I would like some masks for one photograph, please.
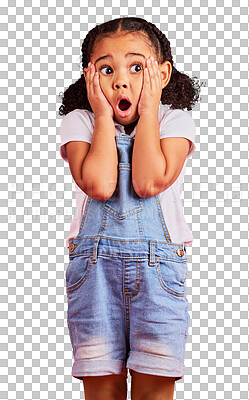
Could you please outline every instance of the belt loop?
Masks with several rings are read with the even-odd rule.
[[[156,263],[155,258],[155,241],[149,241],[150,245],[149,256],[149,266],[155,266]]]
[[[93,255],[92,260],[93,263],[97,263],[97,251],[100,238],[101,237],[97,237],[95,238],[94,239]]]

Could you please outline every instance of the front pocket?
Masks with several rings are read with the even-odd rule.
[[[157,259],[156,265],[156,269],[159,282],[162,288],[169,293],[177,297],[185,296],[186,292],[185,283],[188,274],[187,261],[185,260],[180,261],[176,260],[168,259]]]
[[[68,292],[71,292],[78,289],[83,284],[84,284],[89,274],[92,265],[92,261],[90,256],[84,257],[80,256],[76,256],[71,260],[70,261],[66,271],[66,288]]]
[[[126,163],[119,163],[119,173],[117,185],[115,191],[110,199],[104,202],[102,208],[114,217],[122,220],[130,216],[135,213],[139,212],[143,210],[143,200],[138,196],[134,190],[132,183],[131,174],[131,168],[130,164]]]

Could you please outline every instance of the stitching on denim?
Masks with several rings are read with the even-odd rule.
[[[115,210],[108,204],[107,203],[110,199],[106,200],[102,206],[103,209],[115,218],[122,220],[123,219],[133,215],[143,210],[144,208],[142,207],[140,199],[138,199],[139,205],[138,205],[134,207],[130,210],[124,213],[120,213]]]
[[[183,263],[187,261],[186,257],[185,259],[178,259],[167,257],[159,256],[161,257],[158,257],[159,260],[172,261],[172,262]]]
[[[134,141],[134,139],[128,136],[115,136],[116,140],[116,141],[120,142],[124,141],[123,142],[127,141],[127,142],[131,141],[130,142]]]
[[[127,296],[128,313],[127,317],[128,323],[127,330],[128,338],[130,338],[130,301],[131,301],[129,296]]]
[[[155,198],[156,204],[158,209],[158,213],[165,237],[168,243],[172,241],[171,240],[167,227],[165,219],[164,219],[162,210],[161,205],[157,194],[154,198]]]
[[[125,290],[125,296],[131,298],[136,297],[138,294],[140,290],[140,286],[141,268],[141,262],[138,260],[136,260],[136,285],[135,290],[130,295],[129,290],[129,288],[127,292]],[[126,261],[124,257],[124,271],[125,269],[125,261]],[[125,273],[124,275],[124,288],[125,286]],[[139,274],[138,276],[138,272],[139,270]]]
[[[129,310],[129,303],[128,306],[128,316],[127,313],[127,302],[129,302],[129,300],[126,295],[125,290],[125,262],[123,259],[123,296],[124,300],[125,316],[125,326],[127,338],[129,338],[130,330]]]
[[[105,237],[100,235],[101,239],[105,240],[106,238],[108,241],[123,242],[130,243],[139,242],[143,243],[144,242],[149,242],[149,240],[145,239],[146,240],[141,239],[137,239],[135,238],[131,240],[131,239],[128,240],[124,239],[108,237],[107,236]],[[82,236],[81,238],[73,239],[75,238],[70,239],[70,242],[73,242],[74,240],[78,241],[84,239],[95,239],[96,236]],[[170,243],[166,243],[167,245],[182,246],[182,243],[178,243],[172,242]],[[165,245],[165,242],[159,240],[158,239],[157,244],[161,245],[159,244]]]
[[[126,170],[130,171],[131,169],[131,164],[129,163],[124,163],[120,162],[119,165],[119,170],[123,169]]]
[[[131,255],[120,254],[108,252],[103,252],[100,250],[98,250],[98,256],[104,256],[116,258],[133,259],[133,258],[139,260],[148,260],[148,254],[146,255],[135,255],[134,253]],[[187,259],[177,259],[169,257],[159,256],[156,257],[160,259],[161,260],[176,262],[180,263],[187,262]],[[76,257],[81,256],[91,256],[93,253],[93,251],[83,251],[82,253],[70,254],[69,256],[70,260],[71,260]]]
[[[105,212],[104,211],[103,217],[102,219],[100,228],[98,236],[101,236],[101,231],[104,231],[106,227],[107,221],[107,217]]]
[[[91,206],[92,200],[92,198],[88,196],[87,203],[87,207],[86,207],[83,215],[81,224],[80,229],[78,235],[82,235],[81,234],[83,230],[84,226],[89,210]]]
[[[92,202],[92,198],[89,197],[89,195],[87,201],[86,206],[84,212],[82,216],[82,219],[80,225],[79,231],[76,237],[73,239],[71,240],[74,240],[78,238],[80,238],[80,236],[82,233],[83,227],[89,210],[91,202]],[[70,244],[70,241],[69,242]]]
[[[97,263],[98,259],[98,249],[100,237],[96,237],[94,241],[93,252],[92,262],[95,263]]]
[[[155,241],[151,240],[150,242],[149,253],[149,265],[151,266],[155,266],[156,261],[155,258]]]
[[[163,280],[160,269],[160,263],[158,258],[157,261],[156,270],[160,286],[167,292],[172,295],[176,297],[185,297],[186,293],[185,292],[185,286],[184,288],[184,292],[179,292],[175,291],[167,286]]]
[[[137,213],[136,215],[138,227],[139,233],[139,237],[143,239],[145,238],[142,224],[141,213]],[[143,203],[142,201],[142,206],[144,210],[144,208]]]
[[[87,265],[87,268],[85,273],[81,279],[79,280],[74,284],[66,288],[67,292],[70,293],[71,293],[80,288],[84,282],[85,282],[88,275],[91,269],[92,265],[93,264],[91,259],[89,258]]]

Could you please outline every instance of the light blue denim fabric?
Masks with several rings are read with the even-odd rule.
[[[141,198],[134,192],[131,176],[131,164],[134,139],[127,136],[118,136],[116,140],[119,162],[119,172],[116,190],[111,198],[103,202],[88,198],[77,237],[70,240],[69,251],[69,263],[66,273],[66,284],[68,300],[68,323],[74,358],[72,376],[81,379],[85,376],[123,374],[127,379],[127,370],[156,375],[175,377],[176,381],[184,376],[184,356],[190,320],[188,306],[186,281],[188,274],[186,250],[184,244],[172,243],[163,215],[158,196],[147,198]]]

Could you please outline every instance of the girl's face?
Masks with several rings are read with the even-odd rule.
[[[144,69],[146,65],[146,60],[151,56],[157,59],[156,55],[146,43],[143,39],[131,33],[124,35],[124,34],[114,38],[103,38],[95,45],[93,51],[90,61],[95,64],[95,68],[99,73],[99,79],[101,88],[105,96],[114,109],[114,118],[119,124],[128,125],[134,122],[139,118],[138,109],[139,98],[142,90],[143,82]],[[127,116],[121,116],[117,109],[118,95],[127,95],[131,103],[131,113]]]

